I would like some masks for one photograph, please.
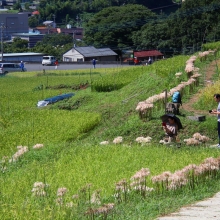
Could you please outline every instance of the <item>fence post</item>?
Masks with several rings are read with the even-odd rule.
[[[165,94],[165,113],[166,115],[166,111],[167,99],[167,89],[164,90]]]

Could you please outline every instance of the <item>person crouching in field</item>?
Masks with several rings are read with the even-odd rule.
[[[172,116],[168,116],[168,121],[167,123],[163,122],[162,125],[163,129],[165,132],[165,136],[164,141],[168,142],[172,142],[176,140],[176,138],[178,130],[178,126],[175,120]]]

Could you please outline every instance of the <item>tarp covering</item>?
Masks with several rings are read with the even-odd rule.
[[[38,102],[37,106],[39,107],[43,107],[49,105],[47,104],[51,104],[61,100],[69,98],[75,95],[73,94],[75,93],[67,93],[69,94],[64,94],[48,98],[44,99],[45,100],[38,101]]]

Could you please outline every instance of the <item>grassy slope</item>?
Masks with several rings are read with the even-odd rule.
[[[96,128],[88,132],[82,132],[77,140],[56,144],[52,143],[47,145],[44,149],[37,151],[32,150],[20,161],[14,165],[10,165],[7,172],[1,174],[1,192],[3,196],[2,205],[13,205],[15,211],[11,211],[4,206],[3,211],[6,220],[12,217],[21,219],[22,214],[28,218],[29,214],[34,220],[36,217],[34,213],[39,212],[41,205],[39,201],[32,201],[31,196],[31,190],[34,182],[38,181],[42,181],[50,184],[50,196],[44,202],[46,208],[45,213],[40,215],[46,219],[51,217],[51,212],[49,207],[53,207],[57,219],[59,211],[54,203],[56,195],[56,191],[58,187],[67,187],[69,190],[67,201],[71,200],[71,195],[77,193],[77,191],[87,183],[93,183],[93,190],[102,188],[102,195],[105,201],[111,202],[115,200],[111,196],[113,193],[114,183],[124,178],[129,179],[135,172],[143,167],[149,167],[153,176],[167,170],[174,171],[182,168],[190,163],[194,163],[198,164],[207,157],[216,157],[220,155],[219,150],[207,148],[205,146],[197,148],[193,147],[184,147],[180,149],[168,148],[157,144],[162,135],[160,117],[163,113],[163,109],[159,104],[153,113],[153,119],[149,121],[141,121],[135,109],[138,102],[143,100],[152,95],[159,93],[167,88],[167,81],[154,73],[153,69],[148,69],[144,67],[135,67],[135,71],[143,74],[121,89],[116,91],[105,93],[101,93],[91,92],[90,88],[79,92],[71,100],[74,104],[77,100],[81,103],[80,108],[75,111],[86,112],[94,112],[102,115],[102,120]],[[141,219],[151,219],[159,214],[171,211],[170,206],[179,207],[177,206],[208,195],[207,193],[214,192],[220,189],[208,182],[204,187],[199,187],[192,193],[184,191],[178,194],[178,204],[172,204],[172,193],[165,197],[161,196],[161,202],[156,197],[150,200],[144,200],[137,195],[133,195],[126,204],[122,204],[117,207],[117,219],[136,219],[137,215]],[[216,136],[213,132],[215,128],[214,123],[216,121],[209,117],[206,122],[200,123],[187,120],[185,116],[188,113],[183,111],[184,115],[180,116],[184,126],[188,128],[181,131],[181,138],[189,137],[194,133],[198,131],[216,140]],[[31,88],[35,88],[42,83],[47,84],[47,78],[38,77],[36,81],[28,80],[25,76],[25,80],[18,80],[21,87],[29,86]],[[97,146],[101,141],[106,140],[112,141],[115,136],[124,136],[124,145],[103,147]],[[153,137],[153,143],[146,147],[138,146],[135,142],[135,138],[139,136],[149,136]],[[43,92],[50,92],[46,95],[54,95],[55,91],[39,91],[33,94],[36,99],[40,99],[44,96]],[[20,101],[27,106],[35,107],[36,103],[27,101],[28,92],[21,91],[27,97]],[[16,97],[13,102],[11,101],[6,105],[2,104],[2,108],[8,108],[13,114],[16,112],[9,107],[16,102]],[[10,85],[14,86],[10,79],[3,79],[5,88]],[[49,80],[49,84],[56,84],[58,80],[52,77]],[[19,206],[24,202],[31,208],[27,210]],[[53,108],[66,103],[61,103],[54,104]],[[182,193],[187,194],[186,198],[181,197]],[[58,77],[61,84],[63,77]],[[8,94],[3,92],[3,96],[8,96]],[[63,133],[58,131],[57,135]],[[93,73],[95,77],[98,73]],[[147,205],[151,209],[146,209]],[[35,202],[39,205],[34,206]],[[186,101],[187,93],[184,99]],[[201,197],[197,196],[202,193]],[[82,75],[80,79],[82,82]]]

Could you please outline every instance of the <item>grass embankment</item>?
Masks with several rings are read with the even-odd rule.
[[[166,213],[181,205],[206,196],[220,189],[215,185],[219,180],[206,181],[196,186],[193,190],[185,187],[176,191],[165,191],[161,194],[156,192],[145,196],[132,192],[121,202],[113,196],[115,183],[123,179],[129,180],[142,167],[150,169],[151,174],[147,178],[147,186],[156,188],[149,178],[168,170],[174,172],[192,163],[199,164],[207,157],[218,157],[220,154],[218,150],[209,148],[205,145],[186,147],[183,143],[181,148],[168,148],[158,144],[163,134],[160,117],[164,112],[164,103],[157,102],[154,107],[151,120],[141,120],[135,110],[138,102],[145,100],[151,96],[172,88],[182,81],[188,80],[185,73],[179,78],[174,78],[175,72],[184,72],[185,62],[190,57],[181,56],[157,62],[150,66],[144,66],[123,68],[70,71],[53,71],[44,73],[17,73],[9,74],[0,79],[1,91],[0,133],[1,137],[1,150],[0,155],[5,158],[1,162],[2,170],[0,177],[1,206],[0,219],[63,219],[68,218],[81,219],[87,217],[83,214],[90,208],[96,208],[104,203],[115,203],[114,211],[107,217],[114,219],[140,219],[152,219],[161,214]],[[189,113],[182,110],[180,118],[185,128],[180,133],[181,142],[185,138],[191,137],[193,133],[199,132],[211,138],[210,144],[217,140],[215,129],[216,121],[212,116],[202,123],[191,121],[186,117]],[[73,92],[76,94],[72,98],[41,109],[36,108],[37,101],[63,93]],[[141,136],[151,136],[153,141],[145,146],[140,146],[134,140]],[[89,202],[95,190],[101,190],[101,204]],[[32,190],[35,182],[41,182],[49,185],[42,188],[37,197]],[[192,94],[197,91],[197,87],[184,89],[183,102]],[[15,153],[19,145],[28,146],[29,150],[18,157]],[[111,144],[116,136],[122,136],[124,140],[123,144],[115,145]],[[69,189],[65,196],[57,196],[57,190],[62,187]],[[197,66],[207,65],[213,57],[205,62],[196,61]],[[104,146],[98,145],[102,141],[109,141],[110,145]],[[45,145],[39,149],[32,149],[37,143]],[[78,199],[71,197],[75,194],[79,195]],[[175,205],[173,201],[174,195],[176,199]],[[204,83],[200,79],[201,87]],[[200,73],[204,73],[201,67]],[[13,162],[7,162],[12,158]]]

